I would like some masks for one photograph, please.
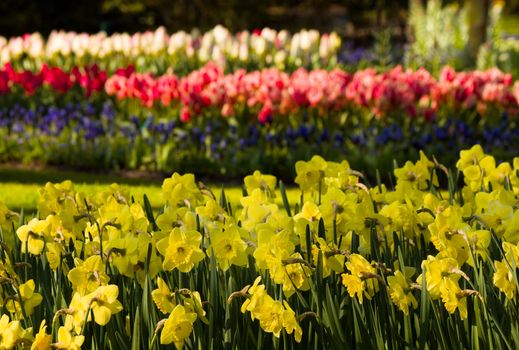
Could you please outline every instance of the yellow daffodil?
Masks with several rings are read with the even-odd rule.
[[[205,257],[205,255],[200,248],[201,234],[195,230],[184,231],[177,227],[170,232],[169,236],[161,240],[157,244],[157,250],[164,256],[163,267],[165,271],[170,271],[176,268],[182,272],[188,272]]]
[[[468,237],[471,230],[471,227],[466,223],[463,220],[460,212],[451,207],[438,214],[434,222],[428,226],[431,236],[431,241],[441,254],[445,257],[450,257],[455,258],[460,266],[468,260],[470,254]]]
[[[269,262],[276,258],[276,256],[282,255],[283,250],[286,256],[288,256],[293,253],[295,246],[291,240],[292,234],[289,230],[284,229],[276,233],[275,229],[270,224],[265,224],[258,228],[257,237],[257,247],[255,250],[253,255],[255,259],[257,267],[260,269],[265,269],[269,268]]]
[[[397,190],[404,191],[412,189],[425,189],[427,185],[427,181],[431,178],[429,172],[427,168],[416,165],[410,161],[407,161],[403,167],[394,170],[394,173],[397,180]]]
[[[105,272],[105,265],[100,256],[97,254],[86,259],[84,262],[77,258],[75,260],[76,267],[70,270],[67,276],[71,283],[73,290],[78,292],[83,295],[85,295],[95,290],[100,286],[108,284],[110,278]]]
[[[490,175],[494,173],[496,169],[495,159],[491,156],[487,156],[479,160],[478,164],[466,167],[463,171],[465,182],[472,191],[478,191],[482,187],[486,187],[490,181]]]
[[[446,278],[442,284],[440,290],[441,298],[447,311],[452,314],[458,309],[461,319],[466,319],[468,314],[466,296],[464,296],[457,282],[450,278]]]
[[[267,333],[272,333],[279,338],[282,330],[285,329],[288,334],[294,333],[296,342],[301,342],[302,330],[296,318],[295,313],[286,301],[282,302],[275,300],[266,293],[265,286],[260,284],[262,277],[257,277],[253,285],[247,289],[248,297],[242,305],[241,310],[242,314],[249,310],[252,320],[258,319],[260,323],[260,327]]]
[[[47,328],[45,320],[43,320],[40,325],[39,331],[38,332],[35,336],[34,340],[31,346],[31,350],[46,350],[50,349],[51,342],[52,338],[52,336],[46,333],[46,328]]]
[[[67,330],[73,331],[77,334],[80,334],[86,318],[89,307],[90,300],[87,299],[87,296],[82,296],[80,293],[76,292],[72,294],[72,298],[69,304],[68,311],[65,318],[65,326]]]
[[[494,261],[496,271],[493,276],[493,282],[495,286],[499,288],[499,290],[505,294],[508,299],[514,299],[517,292],[516,282],[514,280],[514,276],[511,270],[505,261]]]
[[[157,286],[158,288],[152,291],[152,298],[158,309],[164,314],[171,313],[176,305],[175,298],[175,293],[172,293],[166,283],[162,278],[158,277],[157,280]]]
[[[43,217],[60,212],[63,208],[68,206],[68,204],[75,204],[75,195],[76,193],[73,184],[69,179],[58,184],[48,183],[40,190],[40,196],[38,202],[38,211]]]
[[[311,275],[311,271],[309,267],[305,264],[298,261],[303,259],[300,253],[294,253],[286,260],[282,261],[284,273],[282,282],[283,286],[283,291],[286,297],[290,297],[292,295],[298,290],[305,291],[310,289],[309,279]],[[275,278],[275,282],[278,283],[276,280]]]
[[[111,238],[106,246],[110,254],[111,263],[115,266],[120,273],[128,277],[135,277],[135,271],[139,261],[139,248],[144,247],[139,245],[139,238],[132,234],[128,234],[123,236]]]
[[[206,220],[209,224],[212,221],[220,221],[225,219],[226,215],[225,211],[215,200],[211,198],[206,202],[204,206],[200,206],[196,208],[196,212],[202,220]]]
[[[191,207],[195,207],[202,203],[203,199],[202,193],[196,184],[195,179],[193,174],[188,174],[182,175],[175,173],[169,178],[165,179],[162,185],[162,194],[164,199],[173,206],[183,206],[187,204]]]
[[[204,309],[203,308],[202,299],[201,301],[200,293],[196,291],[191,291],[190,290],[189,295],[185,296],[183,300],[184,302],[184,306],[186,310],[186,312],[193,312],[197,314],[198,318],[202,320],[204,323],[208,324],[209,322],[205,317],[206,313]]]
[[[338,273],[343,271],[345,257],[333,244],[329,244],[322,238],[318,236],[317,241],[318,245],[314,244],[312,246],[312,258],[314,265],[318,265],[319,252],[321,252],[322,260],[323,277],[325,278],[329,276],[333,270]]]
[[[277,181],[276,177],[271,175],[262,174],[260,171],[256,170],[253,174],[245,177],[244,182],[247,192],[250,193],[255,189],[259,188],[259,189],[269,192],[270,195],[273,196]]]
[[[214,255],[220,268],[224,271],[228,270],[231,265],[244,266],[248,264],[247,244],[242,238],[240,231],[244,230],[235,225],[227,225],[224,227],[215,229],[210,232],[211,245],[210,250]]]
[[[173,206],[169,206],[165,208],[164,212],[157,217],[156,221],[157,225],[162,232],[169,232],[176,227],[180,227],[184,225],[183,220],[186,214],[190,210],[186,207],[182,207],[178,208]]]
[[[314,156],[311,160],[307,162],[301,161],[296,162],[295,166],[297,175],[295,181],[300,187],[304,191],[319,191],[319,186],[324,193],[324,181],[325,171],[328,165],[326,161],[322,157],[318,156]]]
[[[148,275],[152,280],[162,269],[162,263],[161,259],[159,255],[155,249],[151,249],[151,255],[149,256],[148,267],[147,272],[145,269],[146,265],[146,261],[148,258],[148,246],[154,247],[157,241],[152,237],[146,234],[147,235],[138,235],[137,239],[137,243],[139,248],[137,251],[137,259],[132,266],[133,272],[128,270],[126,276],[131,277],[135,277],[142,286]]]
[[[301,239],[301,244],[303,249],[306,249],[306,234],[307,226],[309,226],[310,230],[313,235],[317,235],[317,230],[319,222],[322,217],[319,207],[314,203],[310,201],[306,201],[303,205],[302,210],[298,214],[294,215],[295,231]]]
[[[48,220],[39,220],[36,218],[34,218],[26,225],[21,226],[16,232],[17,235],[21,242],[21,246],[22,252],[26,252],[26,246],[29,253],[35,255],[40,255],[43,250],[45,243],[46,237],[50,237],[50,226]]]
[[[68,329],[64,327],[60,327],[58,330],[57,342],[51,345],[53,348],[63,350],[80,350],[84,342],[85,338],[83,335],[72,335]]]
[[[376,270],[364,257],[358,254],[352,254],[348,259],[346,266],[350,273],[342,273],[342,283],[346,287],[351,299],[356,295],[360,304],[362,304],[364,295],[370,300],[379,289]]]
[[[409,307],[417,308],[418,304],[417,300],[413,294],[413,289],[409,280],[409,278],[412,273],[408,273],[406,269],[406,274],[402,273],[400,270],[395,271],[394,276],[389,276],[387,279],[389,286],[389,293],[392,301],[405,315],[409,315]]]
[[[196,313],[186,311],[183,305],[177,305],[171,313],[165,323],[161,333],[160,340],[160,344],[169,344],[174,343],[178,350],[182,349],[186,338],[188,338],[192,332],[193,328],[193,323],[196,321],[197,317]]]
[[[504,225],[504,231],[502,236],[503,240],[504,240],[513,244],[515,244],[519,243],[519,211],[515,211],[511,217],[503,223]]]
[[[278,206],[272,202],[272,200],[260,189],[255,189],[248,196],[241,198],[240,203],[243,205],[243,209],[238,219],[242,222],[242,227],[248,231],[253,231],[257,225],[265,222],[268,218],[271,215],[279,210]]]
[[[471,149],[467,150],[462,150],[460,153],[460,157],[456,164],[456,166],[460,171],[464,171],[468,166],[478,165],[481,160],[486,156],[481,146],[479,145],[474,145]]]
[[[446,280],[451,279],[457,282],[461,276],[461,272],[458,268],[458,263],[455,259],[447,257],[443,258],[439,257],[428,256],[428,258],[422,262],[422,274],[417,279],[417,283],[421,285],[423,276],[425,274],[427,289],[433,299],[438,299],[441,295],[441,289]]]
[[[280,338],[280,333],[283,329],[283,319],[282,317],[285,310],[282,303],[279,301],[274,300],[270,297],[267,297],[257,317],[260,322],[260,326],[265,332],[269,333],[273,333],[276,337]]]
[[[248,288],[247,292],[250,296],[244,302],[241,307],[241,312],[244,313],[248,310],[251,314],[252,320],[256,319],[260,314],[262,308],[268,295],[265,290],[265,286],[262,284],[260,284],[261,280],[261,276],[258,276],[255,280],[252,286]]]
[[[59,268],[61,264],[63,256],[65,256],[66,252],[65,248],[63,243],[59,242],[50,242],[45,244],[45,248],[46,250],[45,255],[49,263],[50,269],[55,270]],[[65,272],[69,267],[63,266]]]
[[[288,303],[287,301],[283,301],[283,306],[284,304],[285,309],[282,314],[282,320],[283,326],[288,334],[294,333],[295,338],[296,342],[300,343],[302,336],[302,330],[296,318],[295,313]]]
[[[115,285],[99,286],[95,291],[87,295],[84,300],[88,300],[90,304],[90,307],[94,315],[94,319],[96,323],[102,326],[106,325],[109,321],[112,314],[115,314],[123,310],[123,306],[117,299],[119,292],[119,288]]]
[[[505,257],[506,259],[510,264],[510,266],[513,266],[514,261],[516,266],[519,266],[519,243],[516,245],[509,242],[503,242],[502,246],[505,253]]]
[[[36,306],[40,305],[43,299],[42,295],[36,292],[35,291],[35,283],[33,279],[29,279],[26,283],[20,285],[18,292],[20,299],[16,298],[11,299],[7,302],[6,307],[11,313],[16,314],[18,319],[22,319],[24,316],[28,316],[32,315],[33,311]],[[23,310],[22,312],[21,306],[23,306]]]
[[[14,321],[10,321],[8,316],[4,314],[0,318],[0,349],[13,349],[17,341],[21,338],[23,331],[20,325],[20,322],[16,320]]]
[[[385,228],[386,233],[391,234],[394,232],[398,233],[403,232],[406,237],[412,239],[414,238],[418,231],[417,222],[417,216],[416,209],[409,203],[400,203],[399,201],[395,201],[387,205],[386,205],[380,210],[379,214],[385,217],[387,220],[385,224]]]

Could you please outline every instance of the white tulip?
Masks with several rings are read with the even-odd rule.
[[[300,44],[299,42],[300,49],[302,49],[304,51],[308,51],[311,45],[311,41],[310,43],[311,38],[309,32],[305,30],[300,33]]]
[[[183,49],[187,46],[188,42],[187,43],[188,36],[183,30],[172,35],[169,40],[168,47],[168,53],[171,55],[175,54]]]
[[[280,44],[281,47],[285,47],[290,39],[290,35],[287,30],[280,30],[277,35],[277,39]]]
[[[44,44],[43,39],[39,33],[35,33],[30,36],[26,43],[26,50],[30,56],[34,58],[43,56]]]
[[[253,37],[252,38],[252,45],[255,52],[258,56],[262,56],[265,52],[266,48],[266,43],[265,39],[260,36],[255,36]]]
[[[249,47],[246,43],[242,43],[239,48],[239,57],[240,61],[245,62],[248,60],[249,56]]]
[[[228,51],[229,54],[232,59],[234,60],[238,59],[240,52],[240,44],[237,42],[239,41],[234,41],[230,43],[230,48]]]
[[[296,33],[292,38],[291,42],[290,43],[290,57],[295,57],[299,55],[300,49],[300,41],[301,35],[300,33]]]
[[[277,33],[275,30],[271,29],[266,27],[267,28],[263,28],[261,32],[261,37],[268,41],[269,42],[274,43],[276,39]]]
[[[215,42],[220,45],[223,45],[230,35],[229,31],[224,27],[220,25],[217,25],[212,31]]]
[[[17,37],[10,41],[9,49],[10,48],[12,58],[13,57],[18,57],[22,55],[23,53],[23,40],[21,37]]]
[[[3,64],[7,63],[11,61],[10,53],[8,48],[6,45],[4,48],[0,49],[0,62]]]
[[[330,46],[330,41],[328,37],[324,36],[321,39],[319,46],[319,57],[322,58],[326,58],[329,56]]]

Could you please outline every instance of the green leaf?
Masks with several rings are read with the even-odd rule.
[[[292,216],[291,213],[290,206],[286,193],[286,189],[284,185],[283,181],[280,180],[279,183],[279,188],[281,195],[284,207],[286,211],[288,216]]]
[[[142,348],[141,335],[141,326],[142,328],[141,321],[140,311],[138,307],[136,310],[133,329],[132,338],[131,350],[138,350]]]
[[[143,195],[143,200],[145,213],[149,222],[150,222],[154,231],[158,231],[159,228],[158,227],[155,220],[153,213],[152,207],[148,198],[146,194]]]

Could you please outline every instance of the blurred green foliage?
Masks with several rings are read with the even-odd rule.
[[[372,38],[373,31],[388,26],[393,28],[399,37],[404,38],[409,5],[409,0],[280,0],[245,1],[239,0],[47,0],[1,0],[0,5],[0,35],[7,36],[19,35],[30,32],[38,31],[45,35],[56,29],[92,32],[103,30],[110,32],[135,32],[164,26],[170,31],[198,28],[205,31],[220,23],[233,31],[266,27],[296,30],[303,28],[314,28],[324,31],[334,30],[349,36],[362,36]],[[505,14],[519,13],[519,0],[507,0]],[[442,4],[457,3],[461,4],[470,0],[443,0]],[[420,0],[424,5],[428,0]]]
[[[411,44],[405,58],[406,64],[415,69],[420,67],[424,67],[432,72],[436,75],[441,67],[445,65],[451,65],[456,69],[460,69],[467,66],[469,62],[468,47],[469,42],[470,16],[469,10],[467,6],[460,7],[457,3],[452,3],[445,6],[441,0],[430,0],[425,7],[420,0],[412,0],[410,3],[409,25],[411,29]]]

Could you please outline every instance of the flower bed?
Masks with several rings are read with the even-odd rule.
[[[438,80],[424,70],[403,70],[399,67],[384,73],[368,69],[351,74],[337,69],[332,71],[299,69],[292,73],[271,69],[248,72],[241,70],[228,74],[213,63],[182,77],[170,73],[157,77],[147,73],[136,73],[133,67],[121,68],[111,75],[97,66],[74,67],[69,71],[43,65],[39,71],[18,71],[8,64],[0,72],[0,87],[2,106],[0,113],[0,161],[33,161],[86,168],[138,168],[170,172],[174,170],[210,175],[242,176],[258,168],[290,179],[295,161],[319,153],[334,161],[347,154],[357,167],[377,167],[384,175],[391,171],[393,159],[402,162],[409,158],[417,159],[419,148],[443,156],[448,164],[453,164],[452,153],[476,143],[483,143],[501,159],[517,147],[517,122],[519,83],[513,82],[510,76],[495,69],[484,71],[456,72],[445,66]]]
[[[259,122],[266,123],[277,117],[298,114],[305,110],[313,111],[319,115],[337,119],[342,113],[369,115],[381,119],[410,117],[430,119],[441,118],[443,114],[458,112],[496,115],[503,111],[516,115],[518,111],[519,83],[514,84],[511,76],[493,68],[486,71],[457,72],[446,66],[437,80],[423,68],[417,71],[407,70],[397,67],[381,74],[372,69],[361,70],[353,74],[337,69],[331,71],[299,69],[291,74],[275,69],[248,72],[241,70],[228,74],[212,63],[183,77],[168,73],[157,78],[148,73],[135,73],[134,67],[120,68],[111,76],[96,66],[74,67],[69,71],[43,65],[37,73],[29,70],[17,71],[8,64],[0,72],[0,94],[24,100],[24,96],[30,96],[30,100],[60,98],[76,87],[83,90],[87,98],[95,92],[105,92],[119,101],[136,100],[144,107],[173,107],[181,120],[186,122],[195,116],[205,114],[210,117],[225,117],[257,114]],[[44,96],[33,95],[41,90]],[[75,99],[85,99],[80,96]]]
[[[48,184],[41,190],[37,217],[27,218],[0,205],[1,248],[0,255],[2,347],[27,346],[77,348],[82,346],[158,348],[160,344],[173,344],[177,347],[260,347],[279,348],[338,347],[399,348],[404,346],[442,348],[457,344],[470,348],[492,343],[494,348],[518,347],[519,342],[513,335],[518,326],[516,314],[518,249],[517,212],[519,158],[499,164],[479,146],[460,152],[456,173],[421,153],[419,160],[394,169],[393,189],[380,183],[370,186],[362,182],[362,174],[351,169],[348,161],[330,162],[318,157],[296,163],[296,181],[301,191],[301,203],[288,203],[283,185],[275,177],[257,172],[244,178],[244,195],[238,207],[229,205],[223,190],[218,197],[201,184],[197,185],[193,176],[175,174],[163,182],[164,209],[154,214],[146,198],[137,201],[116,184],[91,197],[77,192],[71,182]],[[275,204],[278,195],[283,205]]]
[[[121,66],[132,64],[140,71],[145,72],[163,73],[172,68],[176,71],[187,72],[201,67],[209,61],[215,61],[222,67],[232,70],[238,68],[256,69],[266,67],[275,67],[292,70],[298,67],[317,68],[326,68],[336,66],[342,39],[335,33],[320,33],[315,30],[305,30],[292,34],[285,30],[278,31],[268,28],[251,32],[243,31],[233,35],[221,25],[203,34],[194,29],[191,33],[181,31],[169,35],[163,27],[152,32],[136,33],[131,35],[127,33],[117,33],[110,36],[103,32],[95,34],[55,31],[45,40],[38,32],[8,39],[0,37],[0,63],[10,62],[18,68],[37,67],[43,63],[68,69],[78,64],[89,65],[95,63],[111,73]]]

